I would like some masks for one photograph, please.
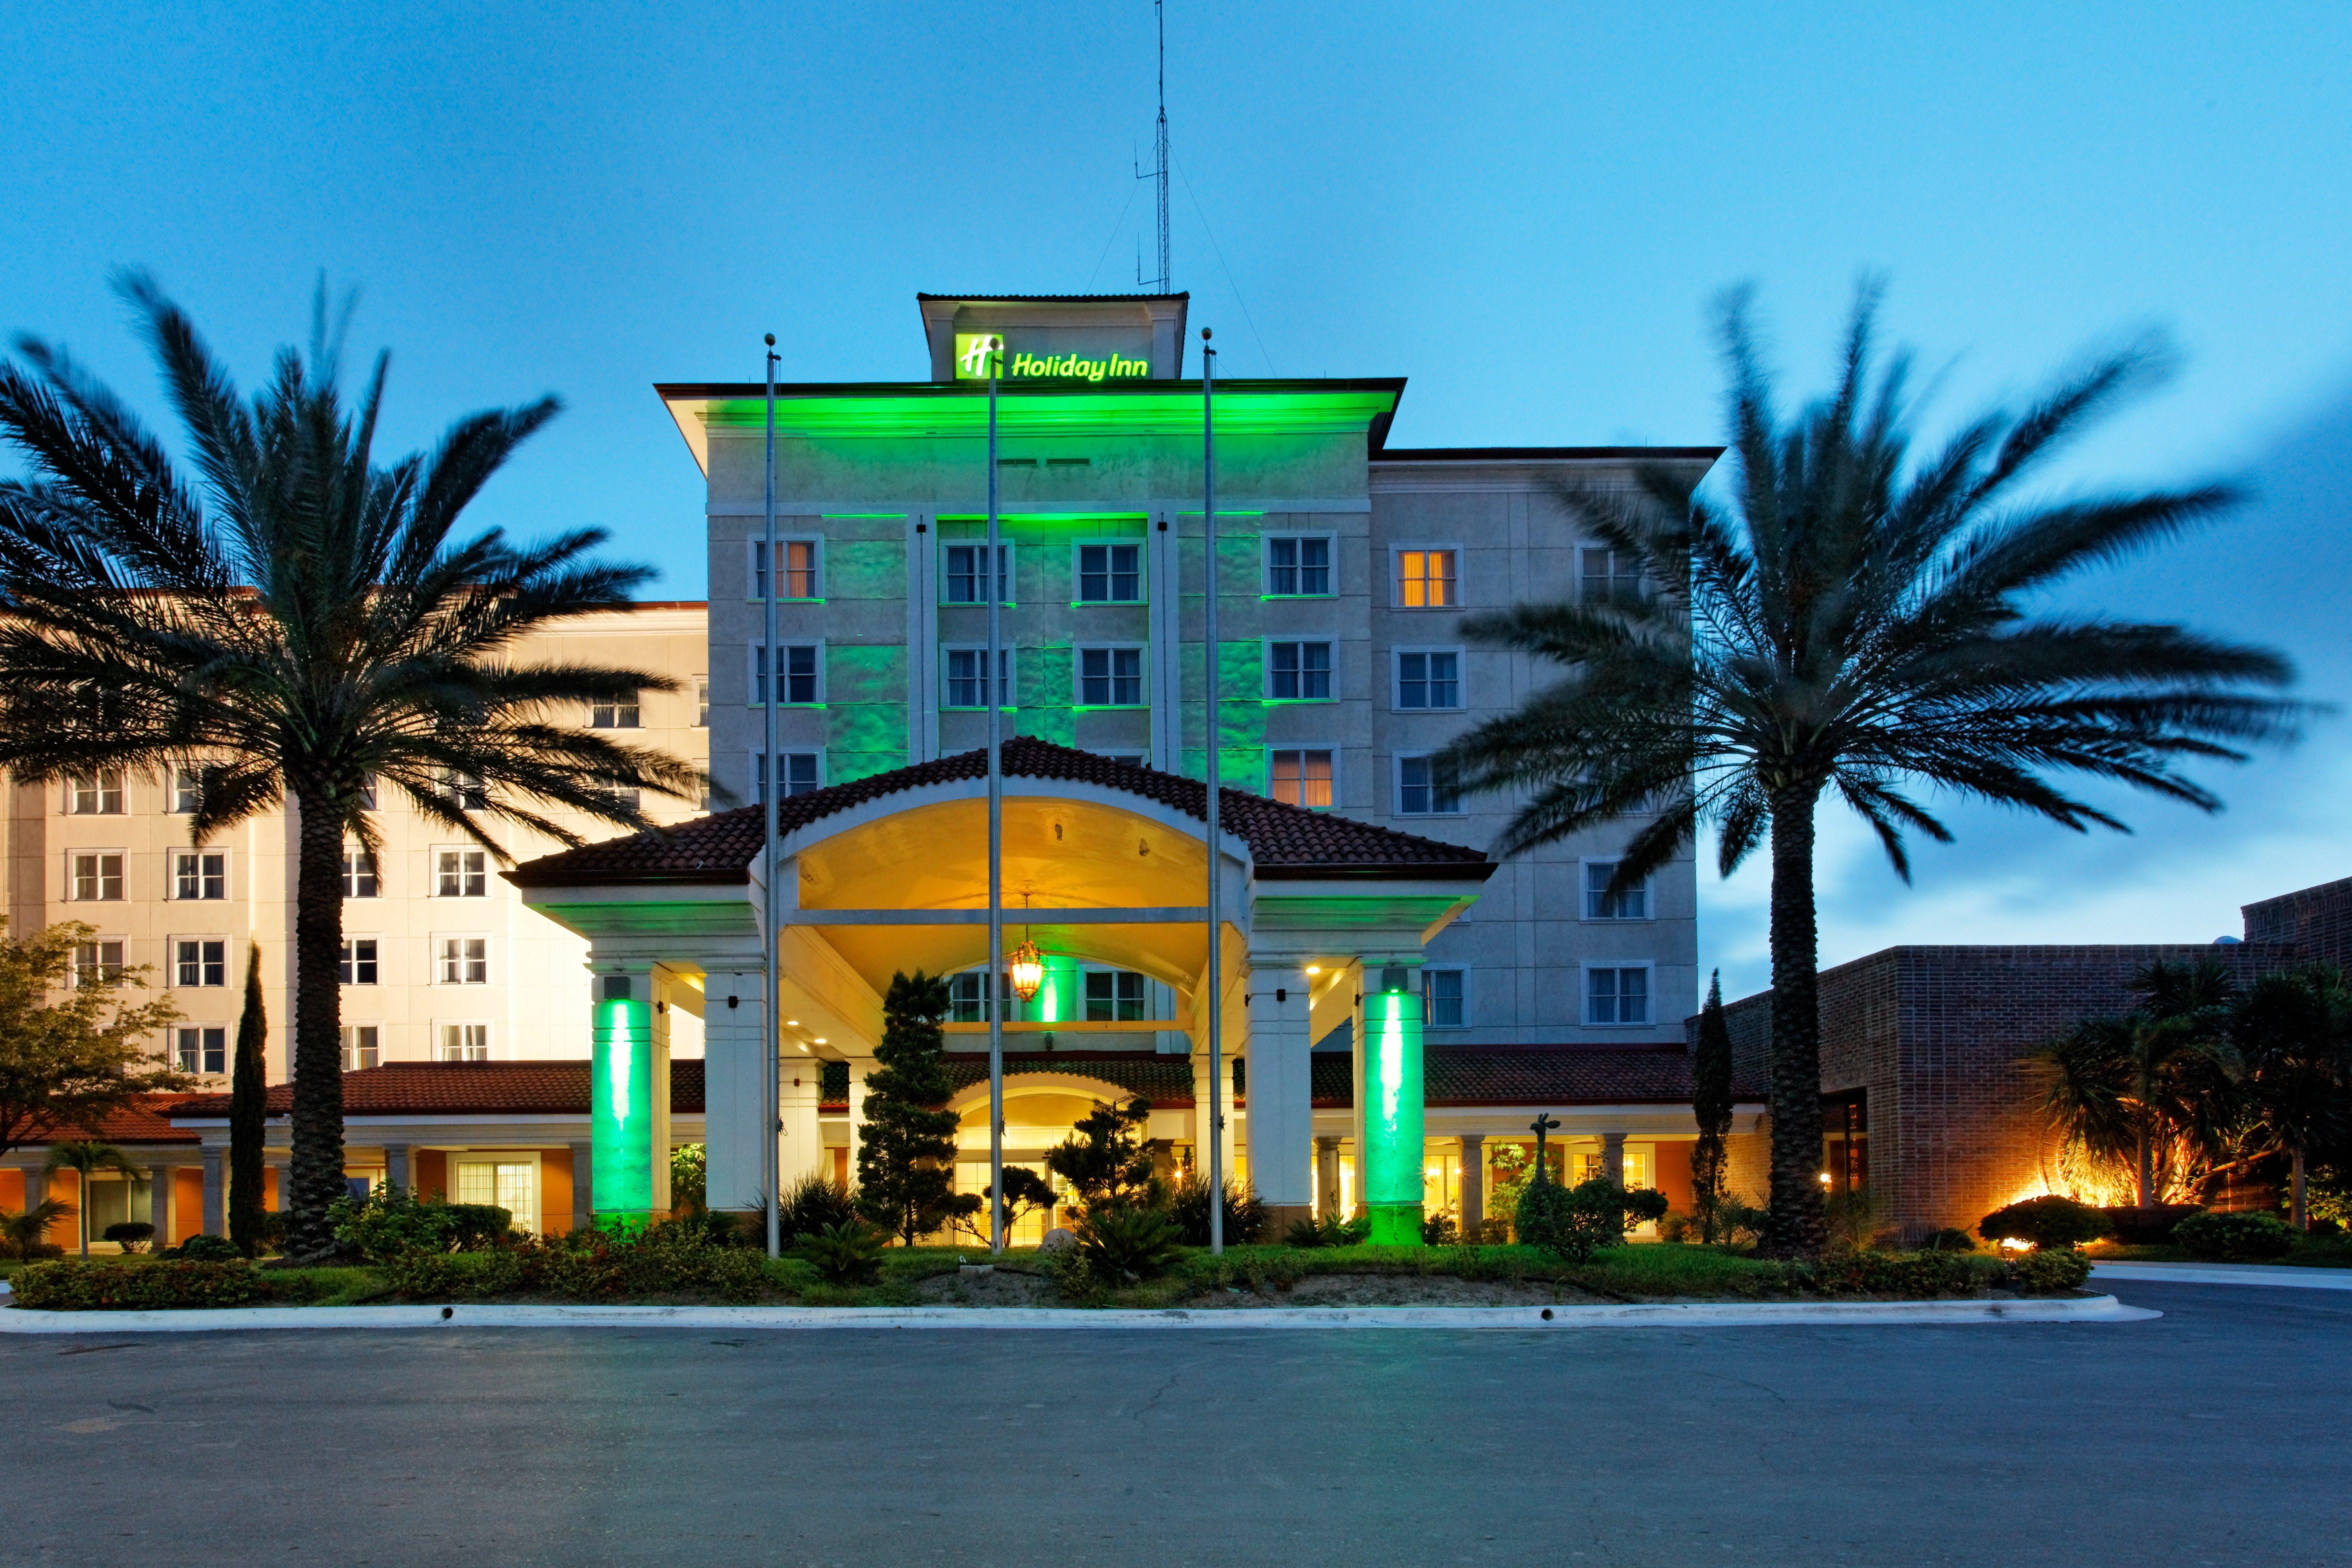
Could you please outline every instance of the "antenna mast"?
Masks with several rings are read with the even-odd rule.
[[[1157,183],[1157,204],[1158,277],[1150,279],[1144,278],[1139,259],[1138,265],[1138,285],[1165,290],[1171,287],[1169,151],[1167,118],[1165,110],[1165,52],[1164,0],[1154,0],[1155,20],[1158,32],[1158,115],[1155,136],[1156,171],[1150,175],[1138,169],[1137,179],[1154,179]]]

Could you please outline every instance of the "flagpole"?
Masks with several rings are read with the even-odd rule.
[[[782,671],[777,654],[777,549],[775,412],[776,369],[779,361],[772,332],[765,337],[765,452],[763,493],[765,578],[763,652],[767,684],[762,708],[763,912],[762,1092],[767,1132],[762,1143],[766,1251],[771,1259],[780,1256],[781,1112],[780,1103],[781,1061],[777,854],[782,781],[777,776],[777,708]]]
[[[1223,1190],[1224,1181],[1223,1150],[1223,1111],[1222,1038],[1221,799],[1219,741],[1218,546],[1213,418],[1213,350],[1209,345],[1211,329],[1202,328],[1204,539],[1204,728],[1207,858],[1207,1035],[1210,1086],[1207,1116],[1209,1145],[1209,1239],[1213,1256],[1223,1251]]]
[[[1005,1209],[1003,1178],[1003,984],[1002,900],[1003,801],[1001,744],[1003,670],[1000,612],[1005,586],[1000,570],[997,397],[1002,352],[992,345],[988,365],[987,512],[983,582],[987,595],[988,652],[982,695],[987,710],[988,886],[988,963],[984,993],[989,1025],[991,1251],[999,1255],[1004,1250]]]

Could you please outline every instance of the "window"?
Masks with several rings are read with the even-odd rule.
[[[820,580],[820,540],[805,538],[777,540],[775,559],[781,570],[783,591],[781,597],[789,600],[816,601],[822,597]],[[752,581],[751,598],[758,600],[768,598],[770,579],[763,538],[749,541]]]
[[[536,1228],[535,1166],[530,1159],[506,1155],[493,1160],[456,1158],[457,1202],[463,1204],[490,1205],[508,1210],[514,1224],[526,1229]]]
[[[1329,808],[1334,802],[1334,753],[1328,749],[1278,749],[1270,753],[1270,795],[1276,800],[1307,808]]]
[[[1134,1021],[1145,1019],[1145,976],[1132,971],[1088,970],[1085,975],[1085,1015],[1087,1021]]]
[[[1586,992],[1585,1022],[1593,1025],[1646,1024],[1650,1021],[1649,1000],[1650,970],[1647,966],[1631,967],[1594,967],[1585,969]]]
[[[1457,651],[1399,651],[1396,655],[1396,707],[1401,710],[1458,709],[1462,706],[1459,676],[1460,654]]]
[[[220,1076],[227,1071],[226,1029],[220,1027],[185,1027],[176,1030],[177,1066],[179,1072]]]
[[[782,701],[788,705],[813,705],[821,701],[819,644],[785,644],[781,647]],[[767,649],[761,644],[753,644],[751,651],[752,663],[752,706],[762,706],[768,702],[769,682]]]
[[[202,775],[199,770],[175,767],[172,771],[171,811],[175,814],[194,814],[202,808]]]
[[[436,975],[438,983],[445,985],[473,985],[488,983],[487,936],[443,936],[436,937],[437,961]]]
[[[362,776],[359,787],[359,804],[363,810],[373,810],[378,809],[379,803],[378,779],[373,773]]]
[[[478,776],[458,770],[444,768],[439,777],[439,791],[446,801],[460,810],[480,810],[487,808],[487,790],[483,781]]]
[[[1421,970],[1427,1027],[1435,1028],[1459,1028],[1465,1025],[1465,972],[1459,968],[1424,967]]]
[[[376,864],[369,852],[359,847],[346,845],[342,854],[342,892],[344,899],[373,898],[379,896],[380,884]]]
[[[1428,756],[1401,756],[1398,759],[1398,815],[1457,815],[1462,810],[1460,792],[1453,769],[1440,767]]]
[[[342,940],[340,965],[340,982],[346,986],[359,985],[373,986],[379,983],[379,939],[372,936],[347,936]]]
[[[988,670],[988,653],[985,648],[950,648],[946,654],[946,706],[952,708],[984,708]],[[998,700],[1000,706],[1013,707],[1013,649],[1003,649],[1003,667],[998,673]]]
[[[1627,1146],[1622,1150],[1622,1184],[1628,1190],[1645,1188],[1654,1186],[1651,1176],[1650,1149]],[[1600,1178],[1604,1176],[1601,1153],[1586,1151],[1579,1153],[1577,1159],[1577,1178],[1580,1182]]]
[[[1587,920],[1645,920],[1650,918],[1647,879],[1614,894],[1607,889],[1620,862],[1612,861],[1589,861],[1584,862],[1583,918]]]
[[[1266,593],[1275,596],[1328,596],[1332,592],[1331,579],[1332,539],[1328,537],[1275,537],[1266,538]]]
[[[344,1025],[341,1030],[343,1071],[350,1071],[375,1068],[381,1063],[380,1025]]]
[[[73,815],[122,814],[124,810],[122,776],[118,770],[69,779],[67,790],[66,810]]]
[[[488,1023],[443,1023],[438,1026],[436,1060],[446,1062],[481,1061],[489,1060],[488,1028]]]
[[[951,604],[983,604],[988,601],[989,586],[985,543],[945,546],[946,568],[943,579],[944,602]],[[1013,583],[1010,543],[999,542],[999,576],[1003,584],[1003,597],[1005,602],[1012,602]]]
[[[222,900],[226,898],[226,855],[225,852],[182,851],[173,852],[173,896],[179,900]]]
[[[221,938],[174,938],[172,945],[173,953],[173,982],[178,988],[223,988],[227,984],[226,941]]]
[[[1142,648],[1134,646],[1097,647],[1078,648],[1078,703],[1087,706],[1138,706],[1143,705]]]
[[[1089,603],[1129,603],[1140,601],[1140,546],[1130,544],[1079,545],[1078,549],[1078,601]]]
[[[780,752],[781,772],[784,785],[784,798],[809,793],[821,787],[820,753],[814,751]],[[751,758],[754,777],[753,800],[755,803],[765,801],[768,773],[764,759],[755,753]]]
[[[436,851],[436,897],[487,897],[487,852],[480,849],[450,848]]]
[[[1286,701],[1331,700],[1332,694],[1333,645],[1328,642],[1275,642],[1267,644],[1267,695],[1270,700]]]
[[[589,727],[604,729],[641,727],[641,705],[637,697],[634,696],[627,700],[607,703],[591,704],[589,711]]]
[[[120,983],[124,967],[125,942],[120,938],[103,938],[76,945],[71,978],[75,988],[114,986]]]
[[[1580,552],[1580,598],[1587,604],[1633,603],[1640,598],[1641,578],[1638,564],[1630,552],[1600,547],[1583,547]]]
[[[591,785],[593,791],[609,802],[616,809],[634,811],[639,809],[642,792],[636,788],[617,778],[599,776]]]
[[[119,852],[76,852],[69,856],[70,897],[75,902],[118,901],[123,899],[123,854]]]
[[[972,1023],[987,1021],[988,1000],[991,989],[987,974],[981,969],[951,976],[950,1021]]]
[[[708,727],[709,720],[709,683],[707,675],[696,675],[693,681],[695,709],[694,727]]]
[[[1456,583],[1455,551],[1452,549],[1411,549],[1396,550],[1395,607],[1402,608],[1455,608],[1460,603]]]

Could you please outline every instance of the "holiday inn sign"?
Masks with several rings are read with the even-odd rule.
[[[1098,382],[1106,379],[1147,379],[1150,373],[1148,360],[1111,352],[1097,358],[1075,353],[1042,355],[1024,350],[1007,351],[1003,334],[991,332],[959,332],[954,335],[956,379],[982,380],[988,376],[992,357],[998,362],[1000,379],[1069,379]]]

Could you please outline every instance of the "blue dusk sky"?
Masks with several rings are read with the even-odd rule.
[[[2352,706],[2341,598],[2352,578],[2343,495],[2352,442],[2351,8],[2332,5],[1648,5],[1177,4],[1168,18],[1174,280],[1220,337],[1228,374],[1409,376],[1397,444],[1699,443],[1719,438],[1721,376],[1706,329],[1711,298],[1752,279],[1792,396],[1819,389],[1857,275],[1889,277],[1885,329],[1940,377],[1930,432],[1990,400],[2017,400],[2089,346],[2158,325],[2183,356],[2176,380],[2069,452],[2053,489],[2236,477],[2254,497],[2230,522],[2155,559],[2071,586],[2066,603],[2272,641],[2298,660],[2309,698]],[[569,410],[483,497],[475,517],[528,535],[592,522],[662,570],[661,597],[703,593],[698,478],[650,382],[757,377],[761,332],[778,333],[787,379],[919,379],[925,371],[915,292],[1130,290],[1152,205],[1131,164],[1151,144],[1153,20],[1149,3],[771,5],[16,7],[9,20],[10,91],[0,101],[0,327],[58,340],[150,410],[156,388],[106,279],[121,265],[149,267],[249,383],[304,329],[316,276],[362,291],[353,346],[394,350],[387,442],[417,446],[463,410],[560,392]],[[2352,873],[2352,717],[2318,720],[2299,748],[2206,773],[2231,807],[2218,818],[2147,800],[2121,803],[2137,833],[2085,836],[1960,805],[1956,848],[1923,847],[1906,890],[1849,819],[1825,811],[1821,878],[1824,962],[1900,942],[2205,940],[2237,931],[2240,903]],[[1765,976],[1761,862],[1726,884],[1701,869],[1702,955],[1738,996]]]

